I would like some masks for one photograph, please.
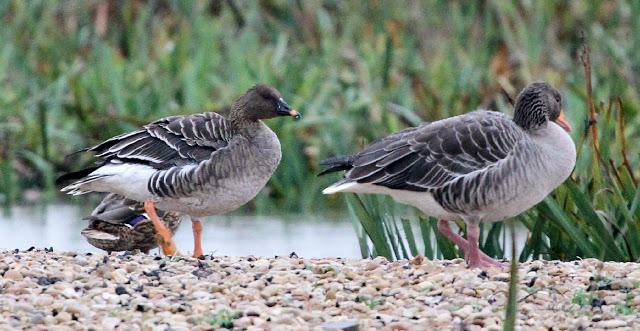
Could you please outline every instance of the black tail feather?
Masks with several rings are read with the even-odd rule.
[[[344,155],[340,156],[331,157],[321,161],[320,164],[324,166],[328,166],[328,168],[320,172],[317,176],[321,176],[329,173],[352,169],[353,166],[354,156],[350,155]]]
[[[77,171],[64,174],[56,179],[55,184],[58,186],[62,185],[64,182],[72,180],[77,180],[85,177],[91,173],[99,168],[99,166],[94,166],[96,167],[91,167]]]

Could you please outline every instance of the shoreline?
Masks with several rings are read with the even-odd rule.
[[[241,330],[298,330],[302,329],[325,330],[344,328],[351,330],[387,329],[404,330],[465,328],[469,330],[501,330],[509,281],[508,268],[467,269],[463,260],[431,261],[422,258],[392,262],[383,259],[325,259],[206,256],[202,259],[149,256],[60,252],[36,249],[30,251],[0,250],[0,329],[30,328],[42,330],[58,327],[77,329],[161,330],[170,327],[176,330],[206,330],[226,327]],[[609,262],[587,259],[573,262],[532,261],[519,264],[519,300],[516,326],[525,329],[640,329],[640,264]]]

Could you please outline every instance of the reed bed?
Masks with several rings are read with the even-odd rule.
[[[408,4],[374,1],[365,4],[329,1],[307,2],[270,1],[250,2],[220,1],[12,1],[0,3],[0,15],[5,21],[0,37],[4,42],[0,44],[0,138],[0,198],[6,207],[25,200],[26,192],[43,191],[45,199],[55,199],[54,175],[91,161],[65,158],[66,154],[163,116],[221,109],[257,81],[277,86],[289,101],[305,114],[303,122],[271,121],[284,145],[283,163],[267,188],[250,207],[262,213],[275,211],[312,212],[342,206],[341,198],[322,198],[319,191],[335,178],[316,178],[319,160],[326,156],[354,151],[373,139],[423,120],[432,120],[466,112],[479,107],[508,110],[509,101],[522,86],[533,79],[546,79],[563,90],[570,119],[576,127],[576,140],[586,125],[584,83],[576,58],[581,42],[577,31],[583,31],[593,49],[594,100],[597,106],[619,96],[623,109],[614,104],[608,117],[625,119],[627,142],[638,133],[637,105],[638,95],[635,89],[639,25],[633,19],[640,11],[635,1],[614,6],[607,2],[576,3],[564,6],[542,1],[517,6],[506,0],[475,3],[437,1],[416,1]],[[618,131],[614,120],[605,119],[603,155],[622,147],[619,135],[614,140],[605,135]],[[625,146],[629,165],[638,165],[638,147],[632,143]],[[588,152],[584,153],[576,174],[590,170]],[[582,192],[590,182],[585,179],[575,183]],[[619,153],[612,153],[615,169],[621,163]],[[556,202],[567,193],[558,192]],[[629,186],[619,187],[627,195]],[[554,213],[553,204],[545,212]],[[605,179],[594,178],[596,184]]]

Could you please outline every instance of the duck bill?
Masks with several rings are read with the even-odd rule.
[[[563,111],[561,111],[559,116],[555,121],[556,125],[557,124],[567,132],[571,132],[571,127],[566,118]]]

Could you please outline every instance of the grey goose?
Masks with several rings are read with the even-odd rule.
[[[481,110],[406,129],[376,141],[356,154],[325,159],[322,164],[328,167],[322,174],[345,170],[344,178],[322,191],[325,195],[342,192],[387,194],[399,202],[414,206],[427,215],[437,218],[439,230],[462,250],[469,268],[501,265],[479,250],[479,223],[500,221],[520,214],[541,201],[567,178],[573,170],[576,159],[575,145],[568,133],[571,129],[562,112],[562,100],[560,92],[545,82],[536,82],[527,86],[516,99],[513,119],[499,112]],[[449,222],[460,218],[466,223],[467,235],[466,239],[452,231]]]
[[[110,192],[100,203],[85,219],[89,221],[88,226],[80,232],[92,246],[109,252],[141,250],[145,254],[157,246],[155,231],[153,224],[144,210],[143,203],[125,198],[125,197]],[[184,217],[180,214],[175,212],[166,212],[158,210],[158,215],[172,234],[176,231]]]
[[[253,87],[234,102],[227,118],[213,112],[163,118],[149,124],[138,130],[114,137],[82,151],[95,153],[98,161],[96,166],[63,175],[57,179],[57,184],[70,180],[76,181],[61,189],[69,194],[78,195],[90,192],[111,192],[144,204],[144,209],[153,223],[158,236],[158,242],[165,255],[175,255],[177,251],[170,232],[158,217],[156,208],[166,211],[182,213],[191,216],[194,235],[194,256],[202,255],[200,238],[201,226],[200,217],[226,213],[239,207],[254,198],[267,182],[279,164],[281,157],[281,146],[276,134],[261,121],[281,115],[300,118],[300,114],[289,106],[278,91],[270,86],[260,84]]]

